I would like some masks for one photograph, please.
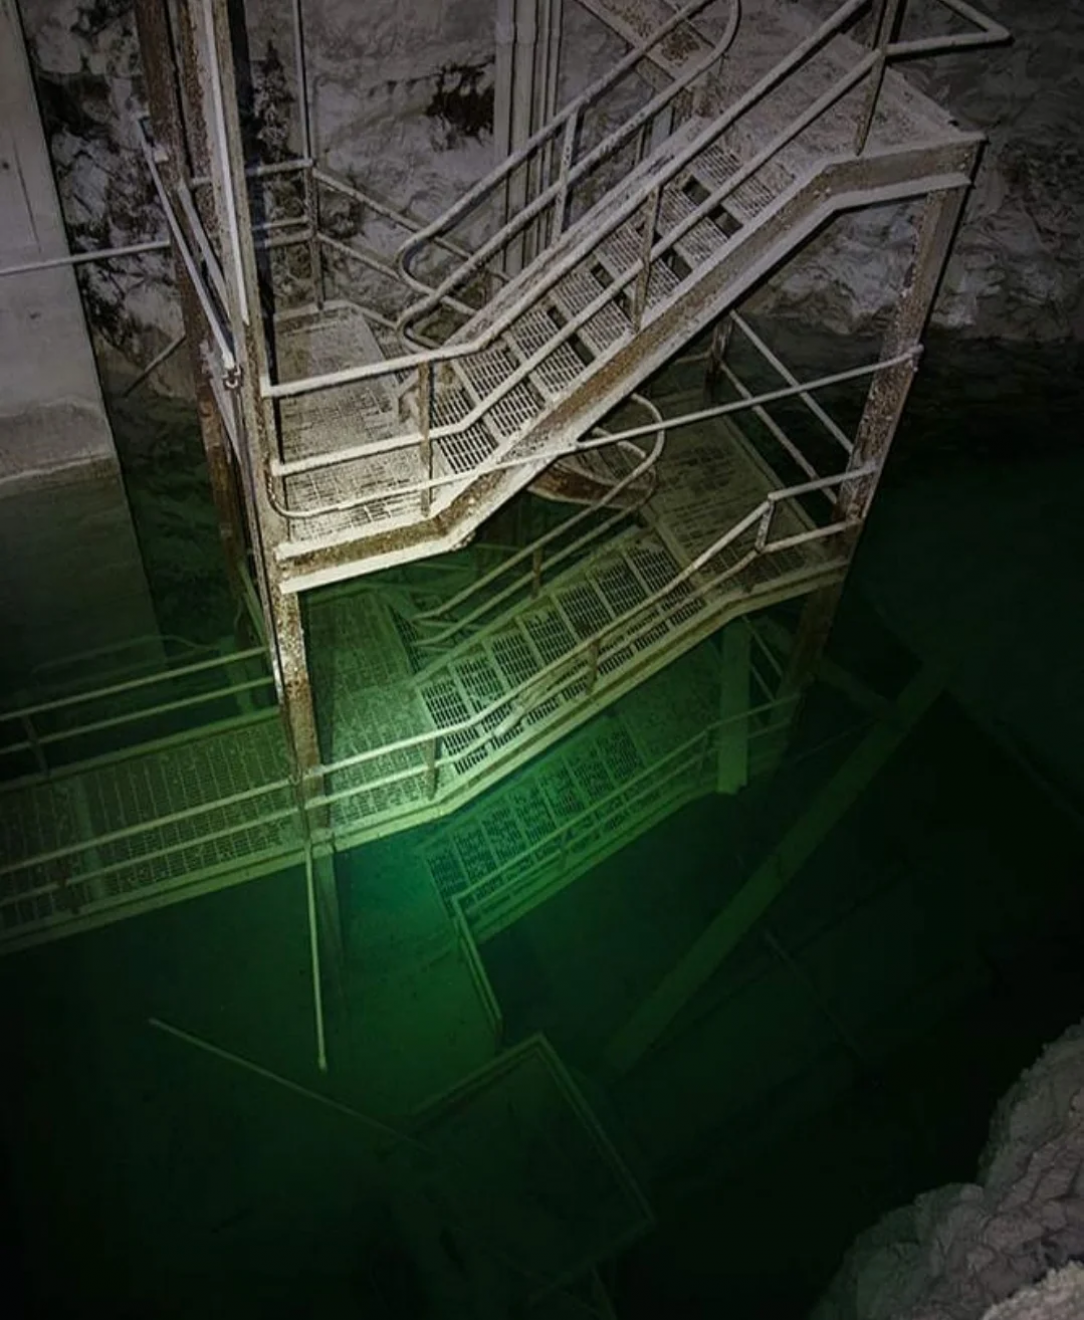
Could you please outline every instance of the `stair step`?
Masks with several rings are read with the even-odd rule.
[[[740,223],[746,224],[773,203],[794,182],[794,177],[777,156],[741,185],[723,201],[723,205]],[[690,163],[689,171],[704,187],[712,191],[729,181],[744,165],[745,161],[719,140],[701,151]]]
[[[688,265],[694,269],[712,258],[729,239],[710,218],[705,218],[692,227],[678,242],[675,247],[679,255]],[[696,210],[696,205],[681,188],[675,185],[665,190],[661,197],[659,219],[664,235],[672,231]]]
[[[631,337],[631,324],[615,304],[609,303],[604,306],[582,326],[577,334],[595,356],[600,356],[617,343]],[[577,269],[566,275],[552,291],[551,297],[562,313],[571,319],[595,300],[603,290],[603,285],[586,269]]]
[[[584,364],[570,344],[566,342],[552,349],[532,372],[530,378],[537,388],[555,398],[564,396],[583,374]],[[553,339],[558,327],[542,307],[533,307],[518,318],[513,331],[515,345],[527,359]]]
[[[598,256],[612,277],[616,279],[640,264],[643,246],[640,233],[630,224],[621,227],[599,247]],[[651,270],[647,293],[646,304],[650,307],[666,299],[681,282],[679,278],[664,262],[656,261]],[[632,296],[635,282],[627,286],[628,296]]]

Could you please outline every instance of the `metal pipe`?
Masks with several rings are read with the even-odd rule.
[[[532,136],[536,50],[538,33],[538,0],[515,0],[515,22],[511,117],[511,153],[521,153]],[[508,211],[511,216],[518,216],[530,200],[530,170],[529,153],[523,153],[524,157],[519,167],[511,172],[508,179]],[[505,270],[514,275],[532,256],[530,245],[530,231],[521,232],[505,251]]]
[[[494,124],[493,128],[495,165],[500,165],[509,153],[512,136],[511,127],[512,113],[513,65],[513,51],[515,38],[515,0],[496,0],[495,29],[496,55],[494,97]]]
[[[301,0],[292,0],[292,9],[295,49],[295,73],[297,85],[297,99],[300,112],[301,146],[301,157],[310,161],[312,156],[310,111],[306,65]]]
[[[235,291],[239,315],[243,324],[247,326],[250,320],[240,246],[240,236],[234,192],[234,182],[230,158],[220,66],[220,54],[215,26],[214,0],[203,0],[204,27],[210,66],[212,117],[219,162],[223,180],[223,197],[226,213],[226,220],[234,269]]]
[[[150,1027],[233,1065],[239,1067],[298,1095],[332,1110],[379,1133],[386,1138],[405,1143],[423,1150],[429,1149],[406,1133],[326,1095],[314,1091],[245,1058],[214,1045],[201,1038],[154,1017],[147,1018]]]
[[[96,721],[71,729],[40,735],[38,740],[44,745],[53,744],[154,716],[167,713],[223,698],[269,684],[272,680],[269,675],[208,693],[197,694],[143,709]]]
[[[220,655],[179,668],[154,673],[86,693],[69,696],[13,710],[0,711],[0,722],[81,704],[171,679],[222,666],[264,654],[263,648],[255,647],[246,650]]]
[[[406,324],[438,306],[441,296],[476,272],[492,257],[505,250],[510,236],[524,229],[543,213],[557,195],[559,185],[555,184],[543,190],[505,227],[480,247],[471,259],[433,290],[411,275],[408,264],[410,257],[419,250],[426,238],[427,230],[406,242],[397,253],[397,264],[405,281],[425,295],[404,317]],[[709,55],[698,60],[670,87],[661,92],[576,163],[569,172],[567,182],[575,182],[601,161],[607,158],[675,99],[680,92],[721,58],[732,43],[737,31],[741,0],[732,0],[732,19],[723,35],[710,50]],[[580,113],[586,93],[510,157],[507,168],[492,175],[474,190],[467,193],[459,206],[451,208],[430,230],[445,228],[453,211],[462,212],[463,203],[476,192],[485,197],[497,177],[508,177],[539,144],[555,134],[571,115]],[[676,171],[672,167],[654,177],[661,187]],[[864,6],[870,0],[851,0],[852,5]],[[725,125],[720,123],[712,138],[721,134]],[[649,46],[659,39],[657,31]]]
[[[652,33],[649,38],[635,46],[604,75],[565,108],[560,114],[525,143],[523,152],[531,151],[564,124],[570,115],[600,96],[637,64],[646,53],[684,22],[709,5],[713,0],[690,0],[690,2]],[[434,232],[450,227],[511,173],[518,163],[509,158],[495,171],[466,192],[463,197],[417,236],[419,243],[429,241]],[[860,0],[864,4],[870,0]]]
[[[889,359],[803,383],[796,387],[785,387],[756,396],[664,419],[667,430],[692,424],[796,396],[804,390],[812,391],[877,373],[918,358],[922,351],[916,347]],[[546,452],[551,459],[608,445],[619,440],[633,440],[652,433],[658,426],[647,424],[612,433],[596,441],[571,441]],[[317,510],[294,511],[282,516],[314,517],[326,512],[344,512],[374,500],[419,493],[419,486],[402,486],[383,489],[331,506],[322,506]],[[410,436],[404,444],[397,438],[395,444],[384,447],[379,442],[358,452],[351,451],[337,456],[338,461],[351,461],[395,449],[410,447],[418,443],[418,436]],[[472,471],[474,476],[512,470],[539,457],[535,455],[530,458],[504,462],[485,462]],[[292,463],[275,465],[276,475],[287,475],[306,470],[306,463],[318,467],[324,464],[310,460],[298,460]],[[432,478],[430,489],[463,481],[462,473]],[[433,429],[432,438],[437,438],[437,429]]]
[[[767,345],[753,330],[746,320],[737,313],[732,313],[732,321],[758,352],[789,385],[799,385],[798,380],[785,364],[772,351]],[[853,452],[853,442],[816,400],[805,393],[800,393],[798,397],[821,422],[847,453]]]
[[[314,166],[316,161],[306,158],[292,158],[287,160],[267,163],[247,167],[244,172],[245,177],[251,179],[269,177],[284,173],[297,172]],[[191,188],[210,186],[214,182],[210,175],[190,176],[188,183]]]
[[[72,266],[168,249],[172,245],[169,238],[145,241],[118,247],[73,253],[60,257],[34,261],[0,269],[0,278],[27,274],[49,269]]]
[[[159,367],[185,342],[186,335],[183,330],[145,366],[135,378],[121,393],[121,398],[127,398]]]
[[[142,151],[176,248],[179,253],[221,357],[224,370],[231,373],[236,367],[236,359],[210,298],[174,210],[141,121],[138,126]]]
[[[325,1030],[315,890],[314,863],[311,842],[307,842],[305,854],[305,877],[311,972],[313,991],[314,1021],[317,1051],[317,1067],[322,1074],[328,1071]]]
[[[805,458],[779,425],[763,407],[755,404],[752,408],[753,413],[767,428],[796,464],[807,476],[814,478],[818,475],[813,465]],[[752,393],[731,367],[723,361],[722,370],[727,379],[742,398],[748,401],[753,398]]]
[[[211,285],[218,297],[220,303],[224,308],[229,305],[224,275],[217,257],[212,248],[209,237],[195,208],[191,194],[185,185],[179,185],[176,190],[182,209],[188,222],[191,232],[209,275]]]
[[[357,201],[362,205],[410,232],[417,232],[426,223],[407,211],[395,208],[365,191],[331,173],[326,168],[314,167],[313,178],[327,187]],[[433,240],[433,245],[462,258],[467,258],[471,255],[468,249],[447,239],[439,238]]]

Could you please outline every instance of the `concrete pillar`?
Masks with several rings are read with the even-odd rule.
[[[156,634],[157,628],[73,270],[62,267],[0,277],[0,618],[5,632],[0,652],[0,684],[6,694],[28,685],[36,668],[49,660]],[[69,250],[14,0],[0,0],[0,270],[66,256]]]

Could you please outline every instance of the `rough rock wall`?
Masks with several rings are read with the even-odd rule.
[[[1025,1320],[1035,1317],[1078,1317],[1084,1315],[1084,1270],[1064,1270],[1084,1260],[1084,1026],[1076,1026],[1051,1045],[1004,1098],[995,1114],[976,1183],[945,1187],[921,1196],[912,1205],[893,1212],[857,1240],[812,1320]],[[1035,1290],[1050,1271],[1063,1271]]]
[[[1084,244],[1076,217],[1084,204],[1084,87],[1084,0],[985,0],[987,9],[1015,31],[1013,47],[915,64],[909,73],[966,120],[989,132],[992,143],[938,312],[942,324],[993,338],[1055,339],[1084,333],[1079,275]],[[485,172],[492,162],[494,0],[364,0],[305,0],[315,143],[332,167],[424,217],[432,216]],[[142,102],[130,0],[20,0],[68,222],[77,245],[117,245],[162,233],[162,222],[134,146],[132,113]],[[903,267],[910,229],[907,217],[891,209],[833,229],[762,301],[764,306],[844,334],[868,327],[883,309],[890,275]],[[86,269],[81,277],[107,365],[147,359],[179,330],[167,256],[145,256]],[[251,0],[250,21],[254,127],[267,157],[296,147],[298,133],[291,28],[287,0]],[[615,58],[621,46],[572,0],[566,0],[565,93],[585,85]],[[345,205],[331,223],[346,238],[363,222]],[[924,18],[934,0],[910,0],[917,18]],[[805,0],[814,11],[832,8],[833,0]]]
[[[1045,341],[1084,337],[1084,309],[1080,273],[1084,258],[1084,234],[1077,219],[1084,208],[1084,0],[978,0],[977,7],[1012,31],[1011,45],[916,61],[898,67],[926,93],[952,111],[962,126],[983,131],[989,141],[935,315],[939,325],[989,338]],[[854,218],[814,244],[799,271],[779,282],[766,304],[794,316],[813,320],[841,334],[874,321],[894,276],[902,273],[912,229],[903,211],[895,208]],[[904,37],[947,30],[936,0],[909,0]],[[820,17],[836,8],[835,0],[803,0],[805,7]]]

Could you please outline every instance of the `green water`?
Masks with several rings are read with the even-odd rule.
[[[972,1177],[993,1102],[1044,1043],[1084,1013],[1081,894],[1084,707],[1079,698],[1082,461],[1073,424],[1082,400],[1079,354],[934,342],[861,550],[831,649],[836,657],[892,691],[924,655],[956,663],[961,700],[943,698],[655,1053],[599,1100],[635,1167],[649,1171],[660,1228],[606,1269],[619,1317],[750,1315],[801,1320],[856,1231],[925,1187]],[[405,1263],[388,1264],[387,1191],[369,1139],[346,1119],[148,1028],[149,1016],[173,1022],[308,1085],[316,1085],[303,879],[290,872],[4,961],[0,970],[8,1016],[3,1093],[5,1298],[26,1298],[25,1315],[60,1316],[101,1308],[116,1316],[426,1316]],[[606,1040],[861,736],[862,714],[821,688],[812,695],[790,763],[771,789],[693,804],[484,948],[511,1039],[542,1028],[589,1085]],[[195,434],[187,417],[164,408],[136,413],[121,438],[133,507],[162,629],[197,642],[222,637],[232,622]],[[347,918],[365,918],[351,903],[376,852],[359,851],[340,867]],[[332,1071],[331,1090],[364,1104],[365,1079]]]

